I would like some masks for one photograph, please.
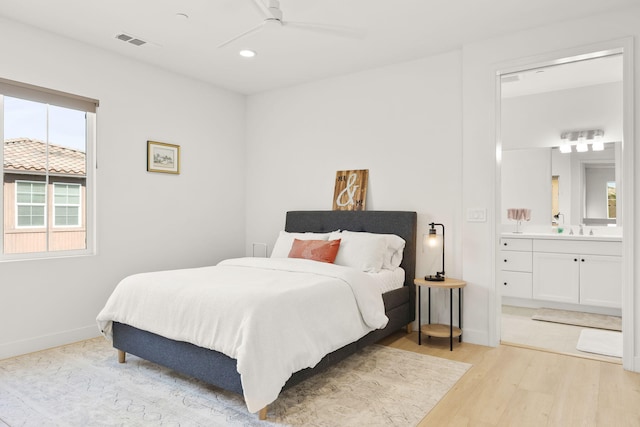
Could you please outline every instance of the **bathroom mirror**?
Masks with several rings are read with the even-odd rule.
[[[503,75],[501,79],[501,129],[502,147],[501,184],[502,224],[511,224],[506,213],[507,208],[526,208],[531,210],[530,225],[550,226],[553,222],[577,225],[605,226],[622,225],[615,209],[621,180],[622,102],[622,54],[613,54],[583,60],[544,67]],[[586,142],[586,152],[577,152],[578,142]],[[565,150],[570,146],[570,152],[561,153],[559,148],[563,145]]]
[[[617,226],[617,183],[620,178],[620,161],[616,162],[616,151],[620,151],[619,144],[613,143],[604,143],[602,151],[593,151],[562,153],[558,147],[554,147],[551,152],[552,210],[553,222],[560,225],[564,223],[573,224],[585,224],[591,226]]]

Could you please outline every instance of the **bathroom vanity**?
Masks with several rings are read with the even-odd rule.
[[[587,307],[614,309],[620,309],[622,301],[622,263],[622,237],[605,235],[599,236],[544,233],[502,233],[500,241],[499,277],[503,297],[514,298],[522,305],[546,306],[545,302],[560,304],[565,307],[588,311]]]

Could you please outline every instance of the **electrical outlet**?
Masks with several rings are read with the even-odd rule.
[[[470,222],[486,222],[486,208],[468,208],[467,211],[467,221]]]

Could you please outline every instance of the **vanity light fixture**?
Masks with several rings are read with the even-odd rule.
[[[600,129],[588,129],[590,130],[573,131],[563,132],[561,135],[562,142],[559,148],[561,153],[570,153],[572,150],[571,146],[575,144],[576,152],[587,152],[589,149],[589,143],[591,143],[591,149],[594,151],[600,151],[604,149],[604,143],[603,141],[604,131]]]
[[[587,152],[588,150],[588,146],[585,140],[586,136],[585,135],[586,131],[581,131],[578,137],[578,141],[576,145],[576,151],[579,152]]]
[[[604,149],[604,145],[603,138],[604,132],[601,130],[595,130],[594,133],[592,146],[592,151],[603,151]]]
[[[568,142],[564,142],[560,145],[559,149],[560,153],[571,153],[572,149],[571,150],[571,146]]]
[[[445,281],[445,249],[444,245],[445,241],[445,228],[443,224],[435,223],[430,223],[429,225],[430,227],[424,243],[431,247],[436,247],[438,242],[435,226],[438,226],[442,228],[442,271],[438,272],[434,275],[429,275],[425,276],[425,280],[430,281]]]

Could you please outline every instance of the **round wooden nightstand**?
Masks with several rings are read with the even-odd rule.
[[[418,317],[419,329],[418,337],[419,345],[421,345],[421,338],[422,334],[434,337],[449,337],[450,341],[450,352],[453,348],[453,338],[458,337],[460,343],[462,340],[462,288],[466,287],[466,282],[458,279],[447,278],[443,281],[429,281],[422,278],[417,278],[413,281],[418,288],[418,309],[419,313]],[[431,323],[431,288],[436,288],[449,289],[450,293],[450,320],[449,325]],[[421,287],[428,287],[428,324],[422,325],[421,318]],[[458,300],[459,304],[458,311],[458,327],[453,326],[453,290],[458,288]]]

